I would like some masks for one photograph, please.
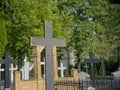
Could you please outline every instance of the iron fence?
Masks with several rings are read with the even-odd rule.
[[[55,89],[56,90],[88,90],[89,87],[92,87],[96,89],[94,90],[120,90],[120,78],[115,79],[111,78],[96,78],[93,85],[93,82],[90,80],[77,80],[79,81],[71,80],[63,80],[57,81],[54,83]]]

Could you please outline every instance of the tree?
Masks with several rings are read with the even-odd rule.
[[[32,50],[29,44],[30,42],[30,37],[33,36],[37,36],[44,37],[44,21],[47,20],[51,20],[53,23],[53,36],[56,37],[62,37],[67,38],[69,37],[67,32],[68,32],[69,29],[66,30],[66,29],[69,25],[65,23],[61,23],[70,20],[66,20],[65,16],[68,19],[70,19],[68,13],[67,15],[63,14],[60,14],[59,10],[57,6],[57,1],[51,0],[52,1],[44,0],[32,0],[34,1],[28,0],[24,0],[20,1],[18,0],[16,1],[11,1],[13,8],[15,9],[14,18],[12,21],[12,23],[10,22],[6,22],[7,27],[8,39],[7,50],[10,51],[11,55],[17,60],[18,60],[18,63],[21,63],[24,56],[26,54],[27,58],[28,57],[30,61],[31,59]],[[63,17],[65,18],[62,18]]]
[[[8,10],[7,4],[7,0],[1,0],[0,3],[0,59],[2,57],[5,51],[5,47],[7,43],[7,38],[6,27],[6,23],[5,23],[7,19],[8,17],[9,19],[10,13],[11,15],[10,10]],[[9,14],[7,13],[5,12],[9,12]]]

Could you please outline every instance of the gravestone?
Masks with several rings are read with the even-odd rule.
[[[84,81],[89,80],[90,80],[90,75],[87,73],[82,71],[78,73],[79,79],[80,80],[86,80]]]
[[[120,90],[120,67],[117,69],[119,70],[112,73],[113,75],[113,82],[114,86],[113,84],[115,90]]]
[[[29,73],[32,69],[33,68],[33,64],[31,64],[27,61],[27,57],[25,57],[24,62],[24,64],[20,70],[22,73],[22,80],[29,80]]]
[[[84,59],[85,64],[86,63],[90,63],[91,67],[91,77],[93,88],[95,83],[94,74],[94,67],[93,63],[99,63],[99,60],[98,59],[94,59],[93,57],[93,53],[91,52],[89,52],[89,58],[88,59]]]
[[[88,90],[94,90],[96,89],[92,87],[88,87]]]
[[[60,64],[60,67],[58,67],[58,70],[60,70],[60,74],[62,75],[60,75],[62,79],[64,76],[64,71],[66,68],[65,66],[64,68],[62,61]]]
[[[5,56],[2,61],[2,64],[5,64],[5,88],[9,88],[10,86],[10,76],[9,78],[10,74],[9,68],[10,64],[17,62],[12,58],[10,58],[9,53],[10,52],[6,52]]]
[[[49,21],[45,21],[45,38],[36,37],[32,37],[31,40],[31,46],[45,46],[45,50],[46,64],[46,75],[45,73],[46,77],[46,90],[54,90],[54,86],[53,83],[54,85],[53,80],[53,46],[65,46],[65,41],[62,39],[57,39],[52,37],[52,28],[51,24],[53,24]]]
[[[13,64],[11,64],[9,69],[10,71],[10,77],[11,81],[10,79],[12,85],[13,81],[13,77],[14,78],[13,72],[18,69],[17,64],[15,68]]]

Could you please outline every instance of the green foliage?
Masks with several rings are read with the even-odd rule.
[[[78,61],[80,60],[87,55],[88,52],[91,51],[97,54],[98,56],[98,52],[101,56],[101,53],[106,53],[103,47],[105,46],[105,48],[107,43],[104,42],[104,39],[103,37],[102,37],[105,31],[105,28],[103,24],[104,21],[102,21],[108,14],[107,10],[108,6],[108,5],[107,1],[103,1],[99,0],[98,1],[92,0],[86,1],[88,0],[84,1],[80,0],[80,3],[77,4],[78,1],[76,1],[76,6],[72,7],[74,8],[72,12],[72,13],[74,16],[75,24],[71,39],[71,44],[74,48],[76,51],[77,55],[81,55],[77,57],[80,59]],[[104,50],[104,51],[97,51],[97,49],[100,50]],[[82,58],[79,58],[80,56]],[[101,43],[102,41],[103,43]],[[104,45],[102,44],[104,43]]]
[[[3,55],[5,50],[5,47],[7,43],[7,37],[5,23],[5,18],[3,17],[7,16],[5,14],[6,9],[5,11],[5,4],[6,0],[1,0],[0,3],[0,59]]]
[[[118,66],[118,62],[116,58],[114,57],[110,57],[112,58],[108,58],[110,59],[108,60],[103,61],[105,62],[105,66],[107,75],[111,75],[112,73],[110,72],[113,72],[117,70]]]
[[[5,25],[3,20],[0,18],[0,58],[3,56],[6,44],[7,44],[7,38]]]
[[[68,30],[69,32],[70,24],[67,22],[70,22],[71,18],[72,17],[68,14],[61,14],[58,7],[57,2],[57,0],[56,1],[52,0],[50,1],[46,0],[42,1],[44,0],[24,0],[18,1],[20,0],[14,1],[15,0],[11,1],[12,5],[12,6],[15,10],[14,15],[13,14],[14,18],[12,21],[12,24],[9,20],[9,22],[6,22],[7,26],[8,40],[9,41],[6,49],[10,51],[12,56],[16,59],[21,62],[23,56],[26,54],[29,59],[30,60],[31,60],[31,56],[32,50],[30,46],[30,37],[35,36],[45,37],[44,36],[44,21],[47,20],[51,20],[53,23],[53,35],[54,37],[65,38],[69,39]]]

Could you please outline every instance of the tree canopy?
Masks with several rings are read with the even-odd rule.
[[[19,61],[21,61],[23,56],[26,54],[28,58],[31,58],[31,54],[30,39],[31,36],[37,36],[44,37],[44,21],[47,20],[51,20],[53,23],[53,36],[61,38],[61,37],[66,38],[68,51],[69,50],[74,48],[77,57],[76,59],[78,64],[84,57],[88,56],[88,52],[90,51],[94,52],[96,57],[101,57],[105,60],[109,60],[109,58],[114,57],[117,59],[116,57],[117,53],[115,48],[120,47],[120,35],[119,37],[120,31],[120,14],[119,9],[120,11],[120,6],[117,2],[117,4],[112,3],[111,4],[109,0],[77,0],[1,0],[0,5],[0,56],[1,58],[5,50],[10,52],[12,57],[13,57]]]

